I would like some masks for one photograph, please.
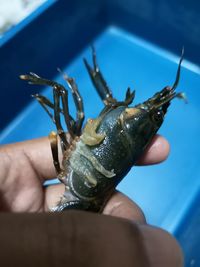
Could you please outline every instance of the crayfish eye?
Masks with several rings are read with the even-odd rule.
[[[161,111],[157,111],[157,112],[153,114],[152,119],[154,122],[158,122],[162,120],[163,118],[163,112]]]

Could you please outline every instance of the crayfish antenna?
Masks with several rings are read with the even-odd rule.
[[[182,60],[183,62],[184,50],[184,45],[182,48],[181,57],[180,58],[178,67],[175,81],[172,87],[173,92],[174,91],[178,85],[180,78],[181,66]]]

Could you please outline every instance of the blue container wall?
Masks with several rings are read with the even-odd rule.
[[[189,211],[187,215],[186,220],[184,220],[175,234],[176,237],[180,243],[182,248],[185,253],[185,266],[189,267],[194,266],[199,267],[200,265],[200,258],[199,254],[200,248],[200,229],[199,224],[200,226],[200,204],[199,206],[200,200],[200,194],[198,194],[198,196],[194,201],[192,205],[193,208]]]
[[[183,44],[186,49],[186,58],[195,63],[200,64],[199,50],[200,46],[200,2],[196,1],[186,1],[142,0],[108,1],[88,0],[84,1],[76,0],[67,2],[63,0],[55,1],[50,0],[53,4],[34,20],[29,23],[11,39],[2,44],[0,51],[0,60],[5,63],[0,65],[1,82],[0,99],[8,99],[8,91],[13,96],[9,98],[9,105],[0,105],[0,112],[1,115],[0,126],[1,131],[26,104],[29,100],[25,88],[18,79],[19,74],[26,72],[28,68],[50,77],[55,76],[55,66],[62,66],[71,59],[107,25],[117,25],[162,47],[177,54],[179,54]],[[30,64],[27,68],[27,62]]]
[[[0,67],[1,83],[0,98],[8,104],[0,105],[0,115],[1,113],[0,126],[1,131],[5,127],[30,100],[31,88],[27,95],[27,87],[18,78],[21,73],[25,73],[31,70],[49,78],[55,76],[57,66],[61,68],[75,56],[82,48],[88,44],[92,38],[104,28],[107,23],[101,4],[92,0],[82,1],[76,0],[66,4],[66,1],[57,1],[34,20],[29,23],[11,39],[1,45],[0,54],[1,63]]]
[[[176,0],[132,0],[134,1],[128,0],[111,0],[106,2],[109,21],[122,27],[164,48],[179,55],[180,48],[185,45],[186,53],[185,57],[196,64],[200,65],[200,58],[199,54],[200,44],[200,1]]]

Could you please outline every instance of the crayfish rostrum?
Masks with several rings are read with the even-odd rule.
[[[184,98],[184,94],[174,92],[179,82],[181,64],[183,57],[183,50],[179,63],[175,81],[172,87],[167,86],[155,95],[144,102],[133,107],[129,107],[133,100],[135,95],[135,91],[131,92],[128,87],[124,101],[117,101],[113,96],[99,69],[94,48],[92,48],[93,67],[92,68],[84,58],[84,62],[93,84],[97,91],[105,106],[96,119],[88,119],[83,129],[84,113],[83,102],[74,79],[69,77],[65,73],[63,76],[67,83],[71,91],[77,111],[76,120],[70,115],[68,105],[68,92],[63,85],[50,80],[44,79],[33,73],[26,75],[21,75],[20,78],[28,81],[32,84],[47,85],[53,87],[53,103],[42,95],[36,94],[34,96],[42,106],[55,124],[57,129],[57,133],[51,132],[49,136],[54,165],[56,170],[58,179],[65,185],[65,192],[57,206],[52,209],[54,211],[63,211],[69,209],[79,209],[97,212],[101,212],[106,202],[109,198],[118,184],[137,161],[162,124],[165,115],[172,99],[176,97]],[[60,142],[63,156],[62,164],[60,164],[58,154],[58,142]],[[61,119],[63,115],[69,135],[68,138],[62,126]]]

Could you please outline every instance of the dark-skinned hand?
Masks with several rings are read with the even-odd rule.
[[[53,213],[42,213],[50,210],[58,202],[64,191],[64,187],[62,184],[52,185],[44,188],[43,183],[56,177],[48,138],[42,138],[29,141],[11,144],[0,147],[0,216],[7,216],[8,220],[11,213],[15,213],[16,218],[16,222],[21,220],[20,216],[24,215],[24,222],[29,221],[31,216],[34,216],[31,222],[34,222],[31,229],[34,230],[37,224],[37,220],[42,221],[42,217],[49,218],[49,223],[61,217],[64,220],[71,222],[71,217],[79,216],[83,220],[79,223],[73,218],[73,224],[76,224],[77,232],[79,232],[79,224],[83,227],[85,220],[95,221],[97,229],[103,234],[106,231],[97,225],[101,220],[110,226],[113,222],[113,225],[121,223],[119,229],[131,228],[133,233],[132,240],[133,243],[131,265],[123,265],[126,266],[154,266],[165,267],[182,266],[183,262],[183,258],[181,250],[175,239],[169,234],[163,230],[147,225],[142,211],[135,203],[122,193],[116,191],[112,196],[105,207],[103,213],[105,215],[92,214],[85,212],[66,212],[57,214]],[[163,137],[156,135],[137,165],[143,165],[156,164],[166,159],[169,153],[169,144]],[[119,256],[116,252],[116,261],[113,266],[118,266],[120,262]],[[84,259],[80,266],[92,266],[90,262],[84,262]],[[13,241],[10,245],[10,249],[16,250]],[[103,265],[95,265],[97,266],[112,266],[111,262],[107,265],[104,261]],[[36,266],[46,266],[45,264],[38,261]],[[66,266],[64,265],[51,265],[52,261],[48,266]],[[134,253],[134,249],[137,251],[140,246],[139,253]],[[79,262],[76,262],[74,266],[79,266]],[[68,240],[68,236],[66,236],[66,247]],[[18,263],[23,267],[23,261]],[[120,231],[116,231],[116,238]],[[85,235],[77,237],[83,239]],[[113,234],[114,228],[109,232]],[[0,240],[0,242],[5,242],[6,236],[4,240]],[[88,244],[88,249],[91,254],[90,247]],[[70,255],[75,260],[76,256]],[[113,250],[117,244],[113,244]],[[28,232],[25,237],[29,238]],[[26,213],[31,211],[31,215]],[[121,229],[121,234],[125,231]],[[121,239],[125,238],[125,233]],[[110,215],[115,217],[111,219]],[[85,231],[88,231],[85,226]],[[7,261],[7,266],[10,266]],[[94,259],[96,257],[94,252]]]

